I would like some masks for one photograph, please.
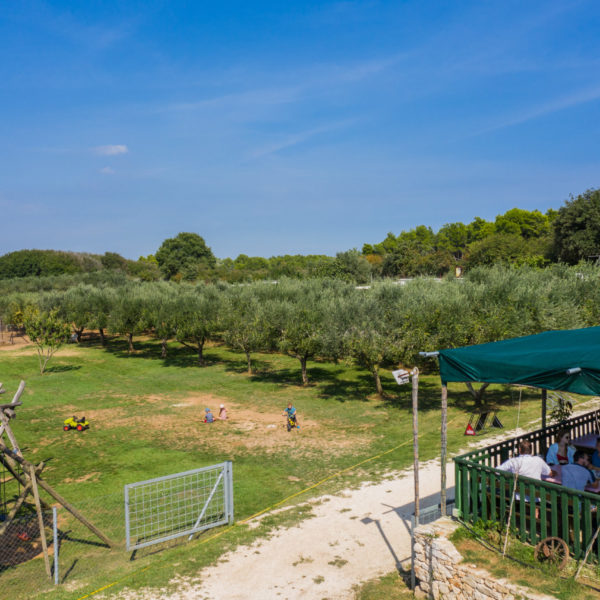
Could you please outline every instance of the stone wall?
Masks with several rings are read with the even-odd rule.
[[[494,579],[485,569],[478,569],[474,565],[462,562],[462,557],[448,537],[459,525],[448,518],[443,518],[431,524],[419,526],[415,531],[415,572],[421,596],[443,600],[516,600],[521,599],[544,600],[556,600],[552,597],[533,593],[529,590],[513,584],[503,579]]]

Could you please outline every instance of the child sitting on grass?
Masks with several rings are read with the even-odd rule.
[[[214,416],[212,413],[210,408],[206,408],[205,410],[205,414],[204,423],[213,423],[214,421]]]

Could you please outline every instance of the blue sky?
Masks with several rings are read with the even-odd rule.
[[[436,230],[447,222],[469,222],[476,216],[491,219],[513,207],[543,210],[560,207],[569,196],[600,185],[600,7],[596,0],[327,2],[164,2],[2,2],[0,10],[0,254],[24,248],[48,248],[101,253],[112,250],[132,259],[155,252],[163,240],[185,230],[200,233],[217,256],[336,253],[424,223]]]

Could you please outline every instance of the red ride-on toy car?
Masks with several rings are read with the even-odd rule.
[[[68,431],[72,429],[75,429],[81,432],[89,428],[89,422],[86,420],[85,416],[80,419],[79,420],[76,416],[72,416],[64,421],[63,431]]]

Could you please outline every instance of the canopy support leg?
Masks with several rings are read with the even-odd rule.
[[[541,417],[542,421],[542,428],[545,432],[547,424],[547,390],[542,388],[541,392],[542,408],[542,413]],[[540,450],[545,454],[547,450],[547,445],[546,440],[544,437],[543,442],[543,448]]]
[[[447,446],[447,386],[443,384],[442,386],[441,399],[441,452],[440,456],[441,466],[441,515],[446,517],[446,464],[447,460],[446,456]]]

